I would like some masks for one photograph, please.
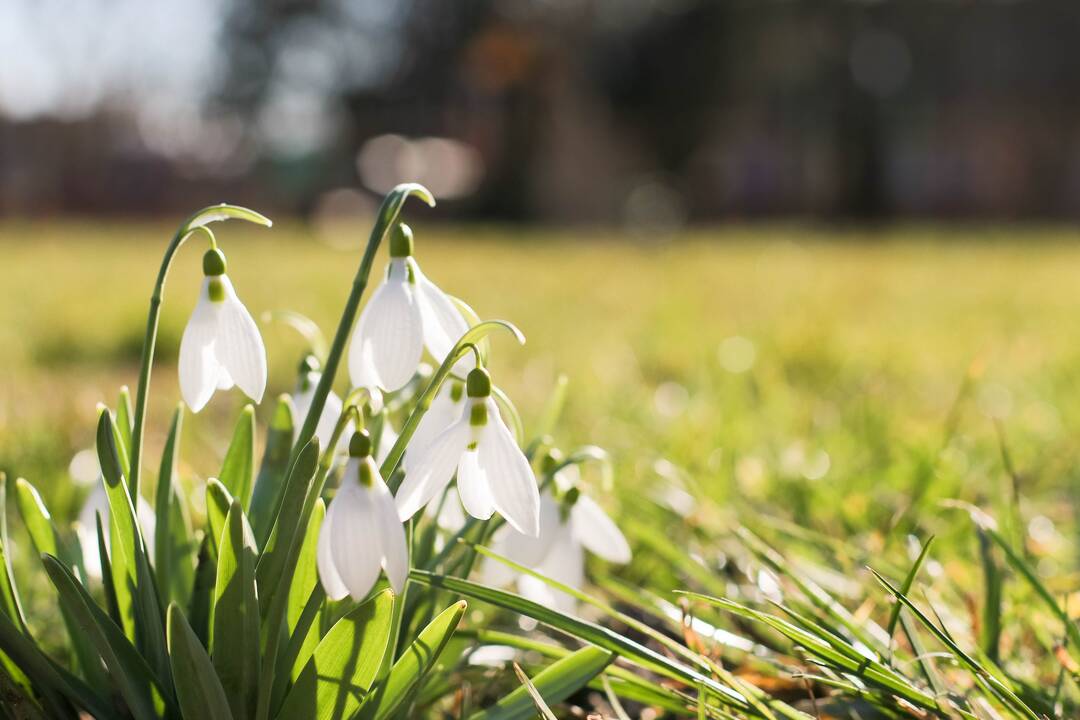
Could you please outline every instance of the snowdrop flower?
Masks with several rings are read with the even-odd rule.
[[[380,465],[385,461],[394,445],[397,441],[399,437],[399,433],[393,428],[386,413],[383,413],[375,457],[376,462]]]
[[[265,347],[255,322],[238,298],[227,275],[225,257],[221,251],[215,248],[208,251],[203,258],[204,279],[199,299],[182,336],[179,357],[180,388],[184,399],[193,412],[198,412],[205,406],[216,389],[229,389],[235,384],[256,403],[261,401],[266,385],[267,371]]]
[[[317,386],[321,378],[319,361],[314,355],[307,355],[300,365],[300,373],[296,389],[292,397],[296,412],[296,422],[294,426],[294,441],[298,437],[312,404]],[[322,448],[329,447],[335,427],[343,411],[343,402],[339,396],[331,390],[326,399],[323,410],[316,427],[315,434]],[[337,451],[344,451],[354,430],[354,424],[350,421],[345,427],[338,441]]]
[[[389,391],[397,390],[405,385],[417,370],[425,345],[437,362],[442,362],[459,338],[468,330],[469,326],[462,314],[446,294],[425,277],[413,257],[413,237],[407,225],[399,224],[390,235],[390,263],[385,281],[376,291],[362,313],[352,336],[348,359],[350,377],[354,387],[377,387]]]
[[[89,577],[98,580],[102,580],[102,568],[97,536],[96,516],[100,513],[103,533],[108,540],[111,520],[107,493],[100,475],[98,481],[87,497],[75,523],[76,534],[82,550],[84,567]],[[136,513],[148,553],[153,556],[155,544],[156,517],[154,510],[148,502],[140,495],[137,500]]]
[[[597,503],[573,487],[558,498],[546,491],[541,500],[539,536],[534,538],[522,534],[507,526],[497,532],[491,546],[492,550],[551,579],[575,589],[582,589],[585,578],[584,549],[612,563],[625,564],[631,560],[631,551],[623,534]],[[575,611],[576,601],[572,596],[554,589],[535,577],[515,573],[510,567],[489,558],[483,568],[483,582],[492,585],[505,585],[514,580],[518,590],[524,597],[567,613]]]
[[[338,492],[330,504],[320,531],[317,547],[317,569],[323,587],[328,597],[336,601],[350,595],[356,601],[363,601],[384,569],[393,591],[401,593],[408,575],[409,564],[405,533],[397,514],[393,496],[383,480],[371,454],[371,439],[365,430],[352,435],[349,448],[349,459]]]
[[[539,531],[539,492],[531,467],[502,419],[492,398],[490,376],[482,367],[469,372],[466,382],[467,400],[461,416],[422,450],[406,473],[396,498],[400,519],[408,519],[448,485],[456,469],[458,494],[466,512],[479,519],[489,519],[496,510],[517,530],[526,535],[536,536]]]
[[[415,461],[436,437],[461,417],[466,399],[464,383],[450,377],[440,388],[426,413],[422,416],[414,434],[410,441],[409,448],[404,457],[406,471],[415,466]]]

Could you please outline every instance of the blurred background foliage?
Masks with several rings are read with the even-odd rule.
[[[402,180],[421,180],[441,198],[441,218],[618,225],[647,236],[663,235],[689,221],[776,216],[879,219],[903,217],[1076,218],[1080,213],[1080,19],[1073,0],[964,2],[941,0],[902,2],[779,0],[499,0],[372,2],[345,0],[197,0],[181,3],[9,0],[0,9],[0,212],[8,214],[177,214],[217,196],[303,217],[362,216],[371,210],[372,198]]]

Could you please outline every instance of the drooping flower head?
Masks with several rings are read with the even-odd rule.
[[[460,417],[436,437],[406,469],[405,477],[396,498],[400,519],[408,519],[448,485],[456,470],[458,495],[466,512],[479,519],[489,519],[496,510],[519,532],[536,537],[539,531],[539,493],[535,477],[528,462],[502,418],[491,394],[491,380],[487,371],[479,367],[469,372],[466,382],[466,402]]]
[[[624,564],[631,560],[631,550],[622,532],[598,504],[574,486],[568,486],[565,478],[541,496],[540,531],[538,537],[529,537],[508,526],[500,529],[492,541],[492,550],[544,576],[575,589],[582,589],[585,578],[585,549],[611,563]],[[573,612],[577,603],[574,598],[549,586],[541,580],[529,575],[516,573],[502,563],[489,559],[483,566],[483,579],[485,583],[498,586],[514,582],[522,596],[565,612]]]
[[[335,600],[350,596],[358,602],[365,598],[384,569],[394,592],[400,593],[404,587],[408,573],[408,554],[404,529],[396,510],[393,496],[384,482],[372,457],[372,441],[366,430],[352,434],[349,447],[349,459],[339,488],[327,511],[319,536],[317,547],[317,567],[321,583],[328,597]]]
[[[377,387],[391,392],[403,387],[417,370],[425,345],[436,361],[442,362],[458,340],[468,329],[468,323],[450,298],[424,275],[413,256],[413,237],[408,225],[398,224],[390,235],[390,263],[384,283],[377,289],[362,313],[352,336],[348,358],[350,379],[355,387]]]
[[[255,321],[237,297],[232,284],[226,273],[225,255],[214,247],[203,256],[204,278],[199,298],[181,340],[179,359],[179,376],[182,396],[193,412],[198,412],[205,406],[216,389],[228,389],[236,385],[256,403],[261,401],[265,388],[267,376],[266,350]]]
[[[415,467],[415,462],[422,455],[424,450],[446,429],[461,417],[466,402],[465,391],[465,384],[452,376],[440,387],[426,413],[422,416],[410,441],[404,460],[406,471],[411,467]]]
[[[322,377],[321,368],[318,358],[309,354],[301,362],[295,391],[291,397],[297,412],[297,422],[294,427],[294,440],[298,437],[305,419],[312,405],[317,386]],[[327,448],[331,441],[335,427],[343,411],[343,401],[332,389],[327,397],[316,427],[315,434],[320,442],[320,447]],[[344,451],[354,431],[354,424],[350,421],[341,434],[336,451]]]

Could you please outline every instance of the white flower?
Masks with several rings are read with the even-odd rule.
[[[420,457],[425,449],[446,429],[461,417],[466,401],[464,384],[455,379],[448,379],[440,388],[432,402],[431,406],[421,418],[409,443],[409,447],[404,457],[404,465],[407,473],[410,467],[415,467],[415,460]]]
[[[400,519],[408,519],[448,485],[456,469],[458,493],[465,511],[479,519],[489,519],[496,510],[519,532],[535,536],[539,531],[539,492],[531,467],[500,415],[490,395],[491,383],[487,372],[480,367],[469,373],[466,384],[467,401],[460,417],[433,440],[406,469],[405,477],[396,498]]]
[[[296,410],[296,419],[294,423],[294,441],[298,438],[306,417],[312,405],[316,389],[321,377],[318,367],[318,360],[313,356],[307,356],[301,364],[301,373],[292,399]],[[343,401],[332,389],[327,396],[323,409],[316,426],[315,435],[319,440],[321,449],[328,447],[337,423],[343,411]],[[339,439],[336,450],[344,451],[354,430],[354,424],[350,421],[346,425]]]
[[[416,372],[425,346],[437,362],[442,362],[457,341],[468,329],[469,325],[451,299],[422,273],[412,254],[412,234],[407,226],[399,223],[391,238],[391,259],[385,281],[376,291],[362,313],[352,336],[348,359],[350,377],[354,387],[377,387],[391,392],[404,386]]]
[[[572,489],[559,501],[546,491],[541,500],[540,533],[536,538],[526,536],[507,526],[497,532],[491,546],[493,551],[548,578],[575,589],[582,589],[585,578],[584,549],[612,563],[625,564],[631,560],[631,550],[621,531],[596,502]],[[515,581],[518,590],[524,597],[567,613],[574,612],[576,605],[574,598],[547,585],[544,581],[526,574],[516,574],[510,567],[490,558],[485,562],[482,575],[486,584],[498,586]]]
[[[398,439],[399,435],[392,426],[388,417],[384,415],[382,421],[382,425],[380,431],[378,446],[375,455],[376,462],[380,465],[386,460],[391,450]]]
[[[97,536],[96,516],[100,513],[107,551],[110,528],[110,513],[107,493],[102,480],[99,476],[98,482],[87,497],[76,521],[75,528],[83,556],[83,565],[89,577],[98,580],[102,580],[102,567]],[[148,553],[153,556],[155,545],[156,516],[153,507],[140,495],[136,505],[136,513]]]
[[[393,591],[400,593],[403,589],[409,572],[409,564],[405,533],[395,507],[393,495],[385,484],[371,455],[371,440],[365,431],[353,435],[350,444],[350,456],[339,488],[327,511],[319,536],[317,548],[317,568],[322,585],[328,597],[336,601],[348,595],[357,601],[363,601],[384,569]]]
[[[265,346],[254,320],[239,300],[225,271],[224,255],[217,250],[210,250],[204,257],[204,279],[198,301],[182,337],[179,358],[180,387],[184,400],[194,413],[205,406],[216,389],[229,389],[235,384],[256,403],[261,401],[266,385],[267,371]]]

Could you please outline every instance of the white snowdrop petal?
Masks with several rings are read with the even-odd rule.
[[[557,608],[556,596],[556,591],[541,580],[532,576],[524,575],[518,576],[516,584],[518,592],[524,597],[546,607]]]
[[[235,384],[227,369],[221,364],[219,359],[218,364],[218,370],[216,384],[216,389],[224,391],[228,390],[234,387]],[[215,356],[216,354],[216,344],[215,346]]]
[[[613,563],[625,564],[631,560],[631,550],[625,537],[616,525],[597,503],[587,496],[581,495],[570,511],[570,517],[573,534],[584,547],[598,556]]]
[[[523,533],[534,536],[538,535],[540,498],[535,477],[530,466],[511,433],[499,416],[493,401],[489,398],[487,402],[489,410],[488,421],[478,447],[480,464],[485,471],[495,507],[513,527]]]
[[[328,394],[323,410],[316,427],[316,435],[319,439],[321,448],[327,448],[332,438],[334,430],[343,411],[343,402],[337,394],[332,391]],[[341,450],[346,447],[353,433],[353,423],[349,421],[338,440],[337,450]]]
[[[411,470],[407,470],[402,484],[399,488],[395,499],[399,514],[399,518],[403,521],[411,517],[449,483],[460,458],[469,440],[470,432],[467,418],[461,418],[437,437],[430,446],[423,451]]]
[[[370,385],[369,374],[373,373],[378,386],[388,391],[398,390],[409,381],[418,367],[423,351],[423,324],[414,286],[408,283],[404,266],[399,260],[392,260],[389,278],[378,289],[362,313],[353,338],[354,347],[350,348],[350,372],[353,384],[359,387]],[[352,372],[356,353],[356,374]]]
[[[350,341],[347,358],[349,376],[351,384],[355,387],[376,388],[382,383],[374,367],[371,344],[361,342],[358,325],[354,331]]]
[[[315,389],[314,383],[311,383],[306,390],[299,389],[291,396],[294,410],[293,417],[293,435],[294,441],[298,438],[303,425],[313,401]],[[321,447],[325,448],[328,440],[320,437]],[[318,428],[315,433],[318,437]]]
[[[462,528],[467,521],[455,487],[448,487],[445,492],[445,498],[437,502],[429,502],[425,509],[425,515],[435,521],[440,529],[450,533],[456,532]]]
[[[208,280],[204,279],[198,302],[185,328],[181,341],[179,355],[179,377],[181,392],[185,402],[193,412],[198,412],[207,404],[217,385],[219,374],[219,365],[214,348],[218,325],[218,308],[209,299],[207,288]]]
[[[503,563],[491,558],[485,558],[481,568],[481,582],[486,585],[498,587],[508,584],[517,577],[516,571]],[[513,535],[522,536],[506,524],[497,530],[489,544],[490,549],[494,552],[505,557],[513,559],[509,543]]]
[[[348,595],[348,589],[340,577],[334,564],[331,546],[333,539],[333,520],[337,510],[332,502],[325,516],[317,543],[317,569],[321,584],[328,597],[333,600],[340,600]]]
[[[216,349],[218,359],[236,385],[256,403],[260,403],[266,387],[267,373],[266,350],[257,325],[244,305],[237,297],[227,276],[223,274],[217,278],[225,287],[225,299],[221,307]]]
[[[347,471],[341,487],[332,503],[343,503],[332,527],[331,554],[337,571],[350,596],[358,602],[363,600],[374,585],[381,571],[382,559],[382,546],[377,530],[375,506],[368,492],[360,487],[354,475]]]
[[[581,546],[572,535],[569,528],[564,525],[561,529],[544,560],[537,568],[538,572],[556,581],[575,589],[581,589],[584,585],[585,578],[584,569],[584,553]]]
[[[457,473],[457,488],[461,503],[467,513],[480,520],[485,520],[491,517],[495,509],[485,473],[479,463],[477,450],[466,450],[461,456]]]
[[[574,487],[580,484],[581,478],[580,467],[576,464],[571,464],[564,467],[555,473],[553,477],[554,484],[560,491],[565,492]]]
[[[469,328],[469,324],[450,298],[424,275],[414,261],[413,265],[423,322],[424,341],[428,350],[437,362],[441,363],[456,343]],[[464,368],[455,367],[460,373],[468,372],[468,361],[463,358]]]
[[[372,494],[372,499],[375,505],[377,521],[375,531],[379,533],[383,556],[382,565],[392,588],[399,594],[403,591],[409,570],[408,553],[404,528],[398,516],[393,496],[381,479],[376,478],[374,485],[368,492]],[[377,467],[372,469],[377,473]]]
[[[461,398],[455,403],[451,396],[452,383],[448,381],[443,384],[433,400],[431,406],[421,418],[411,439],[403,461],[407,472],[414,464],[416,460],[439,434],[461,417],[464,399],[464,388],[461,389]]]
[[[568,527],[564,527],[543,562],[534,569],[545,577],[572,588],[581,589],[584,585],[584,557],[583,548],[573,539]],[[538,598],[547,596],[545,603],[564,613],[573,614],[576,610],[577,602],[574,597],[547,585],[541,580],[530,576],[522,575],[518,580],[518,587],[522,594],[530,593]],[[543,586],[543,592],[537,586]]]
[[[83,553],[84,567],[89,577],[99,580],[102,579],[102,567],[98,547],[96,524],[98,513],[101,517],[103,530],[107,539],[110,519],[109,511],[108,496],[100,477],[97,483],[90,492],[85,501],[76,521],[76,530]]]
[[[375,454],[376,462],[381,465],[386,459],[400,436],[390,423],[389,419],[384,419],[380,432],[379,444]]]

